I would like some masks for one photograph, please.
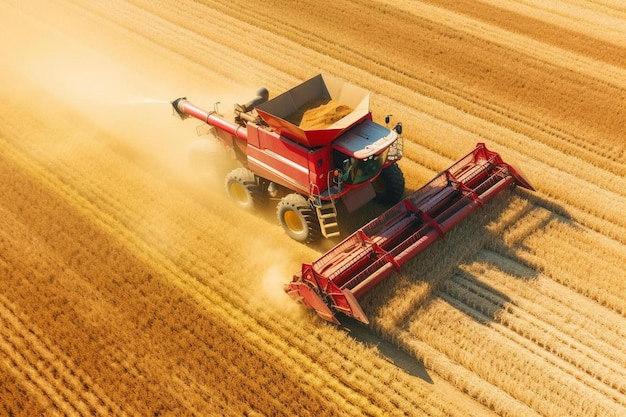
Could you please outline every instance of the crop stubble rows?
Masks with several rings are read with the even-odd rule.
[[[586,25],[585,41],[612,53],[608,56],[552,38],[546,9],[537,12],[533,34],[510,30],[493,5],[470,11],[463,3],[454,7],[444,2],[402,4],[394,2],[354,2],[328,16],[333,4],[318,2],[305,13],[293,13],[285,6],[280,16],[257,7],[257,13],[240,15],[236,4],[226,7],[216,2],[190,2],[174,6],[167,2],[103,3],[74,1],[75,6],[126,28],[144,28],[140,35],[235,83],[264,82],[277,92],[318,70],[339,74],[374,91],[374,113],[398,108],[407,128],[407,160],[402,162],[412,187],[420,183],[477,140],[486,140],[505,156],[515,159],[539,190],[535,195],[509,192],[410,265],[401,276],[384,284],[364,301],[379,333],[411,351],[438,375],[500,415],[617,415],[624,410],[624,272],[626,224],[621,214],[626,208],[624,189],[624,49],[596,36]],[[427,391],[405,380],[403,373],[385,377],[388,367],[368,368],[371,354],[357,361],[343,338],[331,330],[321,330],[307,317],[292,319],[303,327],[294,329],[273,320],[281,314],[256,304],[249,307],[249,292],[256,288],[246,267],[237,267],[229,245],[214,245],[218,233],[207,228],[211,222],[238,229],[214,204],[207,212],[174,216],[156,195],[135,192],[155,179],[130,166],[127,159],[94,144],[110,158],[89,160],[90,148],[80,153],[87,160],[78,171],[74,161],[46,164],[31,155],[20,166],[40,163],[59,178],[48,186],[65,184],[90,207],[87,218],[103,216],[111,237],[123,230],[135,249],[147,253],[136,268],[164,277],[157,288],[141,288],[121,270],[118,279],[107,277],[118,290],[100,280],[92,286],[109,288],[104,310],[129,318],[124,308],[110,306],[118,300],[144,299],[143,309],[162,294],[164,281],[181,293],[178,300],[168,299],[166,306],[176,311],[176,302],[191,297],[194,303],[183,303],[195,324],[175,323],[155,313],[164,334],[187,332],[190,345],[208,341],[207,328],[217,314],[234,326],[243,321],[256,355],[278,356],[281,351],[290,351],[288,365],[303,368],[292,380],[302,379],[315,388],[307,393],[333,403],[349,398],[347,409],[355,413],[372,401],[372,410],[425,408],[427,414],[450,413],[436,394],[424,406],[416,394],[428,396]],[[201,361],[219,360],[205,348],[182,364],[192,376],[166,361],[177,379],[170,381],[167,401],[150,389],[163,403],[202,412],[203,392],[221,392],[218,408],[232,405],[232,394],[199,380],[192,368],[207,369]],[[97,404],[65,389],[71,382],[53,380],[45,369],[25,367],[25,373],[38,371],[45,383],[38,386],[41,407],[51,403],[78,413]],[[62,250],[47,262],[65,258],[73,278],[97,276],[96,269],[82,265],[107,248],[69,244],[71,234],[58,242],[77,252]],[[116,349],[109,353],[125,373],[139,378],[160,373],[145,359]],[[275,392],[262,398],[279,414],[296,406]],[[123,166],[134,173],[124,178],[94,178],[89,174]],[[142,343],[169,355],[179,346],[162,338]],[[20,360],[12,334],[4,345],[13,369]],[[552,2],[561,27],[575,28],[575,20]],[[401,386],[374,396],[376,381],[388,379]],[[318,352],[322,342],[341,354],[329,362]],[[127,384],[131,414],[143,406]],[[228,307],[226,314],[208,307],[206,300]],[[144,198],[152,202],[154,213],[145,218]],[[377,37],[363,36],[363,29],[375,24]],[[331,376],[335,382],[325,391],[318,382]],[[185,276],[184,284],[170,285],[166,278]],[[150,221],[171,222],[165,230],[150,226]],[[258,379],[282,372],[264,367]],[[184,386],[193,387],[194,398],[180,395]],[[508,10],[529,10],[514,2],[506,2]],[[237,375],[243,367],[219,363]],[[103,364],[98,365],[99,377],[108,382]],[[601,9],[619,22],[624,16]],[[289,348],[284,342],[301,339],[301,343]],[[215,264],[215,258],[231,266],[232,270]],[[133,346],[130,329],[124,346]],[[218,329],[241,341],[223,325]],[[170,249],[175,242],[184,244],[181,250]],[[32,283],[22,289],[38,292]],[[189,296],[191,287],[203,295]],[[253,409],[253,396],[244,399]],[[150,359],[163,362],[153,351]],[[137,176],[148,183],[132,183]],[[220,294],[209,296],[204,287]],[[50,304],[42,294],[38,302]],[[305,336],[318,333],[317,341]],[[255,385],[242,376],[243,384]]]

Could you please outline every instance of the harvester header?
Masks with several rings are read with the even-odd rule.
[[[367,323],[367,318],[357,300],[388,276],[401,269],[402,265],[421,252],[474,211],[502,191],[514,184],[531,190],[535,190],[520,172],[502,160],[500,155],[487,149],[484,143],[478,143],[474,150],[439,174],[423,187],[411,194],[363,227],[357,230],[315,261],[303,264],[302,269],[285,288],[286,293],[295,300],[314,310],[324,319],[339,324],[336,313],[341,313]]]

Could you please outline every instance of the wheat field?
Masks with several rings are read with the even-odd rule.
[[[626,416],[626,15],[626,6],[619,0],[402,1],[398,0],[309,1],[111,0],[1,0],[0,9],[1,56],[0,163],[0,415],[7,416],[599,416]],[[290,240],[277,225],[273,208],[255,213],[238,211],[225,196],[222,173],[203,179],[189,170],[185,149],[196,137],[196,124],[175,119],[168,101],[184,96],[210,111],[216,101],[224,113],[249,100],[262,85],[275,95],[320,72],[337,76],[371,91],[371,109],[378,122],[388,113],[404,125],[405,157],[401,162],[409,191],[418,188],[481,141],[521,170],[538,191],[511,189],[500,195],[360,300],[372,324],[330,325],[289,300],[281,288],[301,266],[332,246],[333,240],[309,247]],[[347,220],[346,227],[357,227],[381,209],[366,207]]]

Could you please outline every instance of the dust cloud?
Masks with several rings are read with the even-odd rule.
[[[233,85],[211,73],[200,79],[198,74],[171,63],[165,51],[147,50],[120,33],[97,31],[87,27],[75,16],[63,15],[48,6],[48,10],[37,10],[38,14],[50,15],[46,23],[28,14],[7,9],[0,12],[0,33],[3,39],[13,39],[0,45],[0,69],[3,75],[0,85],[0,94],[29,94],[35,101],[40,94],[47,95],[90,121],[97,127],[111,134],[119,141],[154,159],[155,163],[164,166],[173,174],[190,175],[187,147],[197,139],[196,127],[202,122],[192,119],[182,122],[174,116],[170,101],[185,95],[197,105],[211,111],[215,102],[221,102],[219,109],[228,118],[234,103],[247,101],[257,88]]]

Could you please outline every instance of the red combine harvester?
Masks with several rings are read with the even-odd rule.
[[[369,323],[357,300],[377,284],[435,241],[484,203],[512,184],[534,190],[522,174],[481,143],[471,152],[417,191],[404,198],[404,177],[397,164],[403,152],[402,124],[398,123],[391,129],[374,122],[369,108],[369,93],[360,88],[320,74],[270,100],[266,89],[259,90],[258,97],[244,105],[235,105],[234,122],[227,121],[217,110],[206,112],[183,97],[171,102],[175,112],[182,120],[192,116],[207,124],[211,134],[240,165],[226,176],[226,189],[233,202],[245,209],[252,209],[276,199],[278,221],[288,235],[297,241],[311,242],[321,237],[339,236],[336,202],[341,200],[348,211],[354,211],[376,197],[394,206],[352,234],[311,264],[303,264],[302,269],[285,288],[288,295],[315,311],[324,319],[337,323],[336,312]],[[206,149],[197,146],[191,160],[205,160]]]
[[[301,272],[293,277],[293,281],[285,286],[285,292],[295,300],[314,310],[324,319],[339,324],[335,314],[339,312],[365,323],[369,322],[357,300],[384,279],[439,238],[443,238],[445,233],[486,202],[512,184],[534,190],[521,173],[501,159],[500,155],[488,150],[483,143],[479,143],[474,150],[437,176],[427,184],[351,235],[311,264],[303,264]]]
[[[226,176],[226,192],[236,204],[247,210],[266,204],[270,200],[276,200],[278,221],[288,235],[297,241],[311,242],[321,237],[333,237],[339,235],[336,203],[341,200],[348,211],[354,211],[376,197],[392,205],[400,201],[404,193],[404,177],[396,162],[402,158],[403,142],[401,135],[402,126],[399,122],[391,129],[374,122],[369,108],[369,92],[360,88],[319,74],[269,101],[267,90],[261,89],[258,97],[244,105],[235,105],[234,122],[227,121],[217,110],[206,111],[192,104],[184,97],[171,102],[175,112],[181,119],[194,117],[209,125],[212,135],[241,165]],[[201,155],[204,150],[200,147],[194,150]]]

